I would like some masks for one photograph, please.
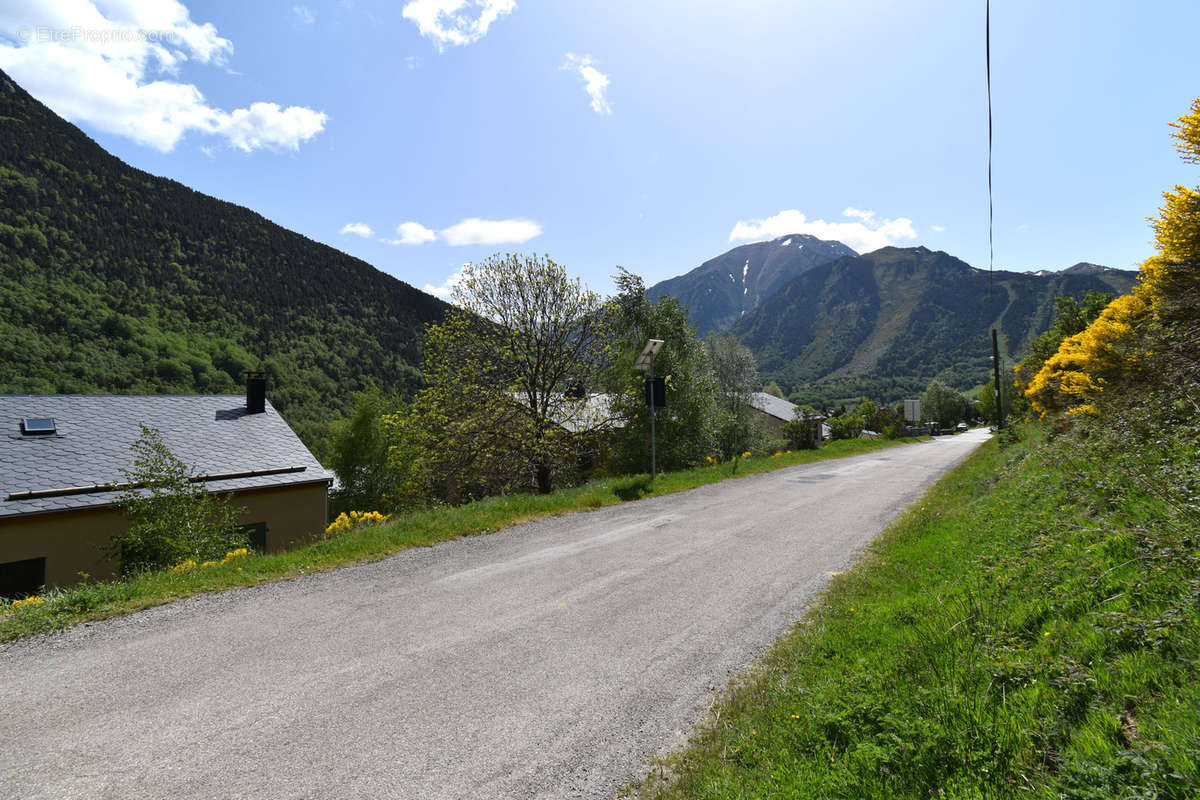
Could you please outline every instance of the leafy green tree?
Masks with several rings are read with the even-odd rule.
[[[784,396],[782,389],[776,381],[772,380],[767,383],[763,388],[763,392],[783,400]]]
[[[227,498],[222,499],[209,494],[202,483],[191,482],[187,466],[170,451],[157,429],[141,425],[141,434],[131,447],[134,457],[132,468],[121,470],[128,486],[118,501],[118,506],[131,523],[129,529],[115,536],[110,545],[110,552],[117,558],[123,575],[172,566],[190,558],[199,561],[220,559],[230,550],[247,546],[249,536],[237,526],[237,519],[244,513],[244,509],[233,507]]]
[[[390,510],[391,498],[396,497],[398,477],[389,459],[389,442],[383,420],[385,415],[396,410],[399,401],[384,396],[378,388],[373,388],[358,395],[354,412],[349,419],[335,424],[331,433],[329,451],[329,466],[337,474],[339,487],[330,499],[335,513],[352,510]]]
[[[604,348],[605,313],[599,296],[568,277],[564,268],[549,258],[509,254],[464,267],[453,297],[455,304],[442,323],[428,328],[423,373],[428,384],[406,412],[394,415],[388,420],[393,438],[392,463],[403,469],[404,495],[411,500],[423,494],[454,503],[470,497],[511,489],[548,491],[574,469],[575,437],[562,423],[578,418],[580,395],[595,383]]]
[[[633,364],[649,338],[662,339],[665,343],[655,360],[656,375],[665,378],[667,408],[657,409],[656,422],[658,466],[663,471],[697,464],[716,451],[717,386],[705,349],[688,320],[687,310],[673,297],[663,296],[653,303],[646,300],[644,283],[640,277],[620,267],[614,278],[619,293],[607,304],[611,335],[604,386],[612,396],[612,410],[623,425],[623,433],[616,446],[617,467],[629,471],[650,471],[650,413],[645,402],[643,375],[632,370]]]
[[[922,415],[927,419],[935,422],[942,428],[952,427],[963,420],[966,410],[966,400],[962,395],[939,381],[935,380],[930,382],[921,398]]]
[[[389,459],[398,477],[394,503],[409,507],[435,501],[455,505],[471,499],[505,492],[528,490],[530,465],[521,455],[520,442],[531,434],[526,428],[527,417],[509,391],[494,359],[463,359],[460,344],[470,338],[475,323],[463,312],[451,310],[440,325],[431,326],[427,334],[424,367],[428,384],[407,407],[398,409],[384,417],[389,443]]]
[[[817,411],[810,406],[802,405],[796,407],[793,412],[793,419],[783,424],[783,430],[793,448],[800,449],[816,449],[820,444],[821,420]]]
[[[716,383],[718,403],[717,414],[718,439],[724,459],[748,449],[755,449],[762,434],[752,422],[749,406],[750,399],[758,383],[757,367],[753,353],[733,337],[711,334],[705,343],[706,354]]]
[[[986,383],[979,393],[976,411],[983,420],[994,422],[996,418],[996,401],[995,382],[994,378]],[[1006,417],[1020,413],[1022,409],[1014,382],[1010,380],[1004,380],[1004,372],[1002,367],[1001,398]]]
[[[831,438],[835,439],[844,439],[857,438],[865,426],[865,419],[856,412],[830,418],[828,422]]]
[[[879,409],[875,402],[868,398],[862,401],[856,409],[854,413],[863,419],[865,426],[869,426],[870,422],[874,417]]]
[[[869,429],[877,432],[887,439],[893,439],[900,438],[904,431],[904,421],[902,413],[891,407],[884,406],[876,409],[872,416],[868,418],[867,422]]]

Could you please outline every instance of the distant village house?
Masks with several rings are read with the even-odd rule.
[[[752,417],[763,420],[776,438],[788,438],[783,426],[795,418],[795,412],[798,406],[788,401],[765,392],[754,392],[749,399],[749,406]],[[810,419],[815,425],[819,425],[817,441],[823,441],[829,438],[830,434],[828,425],[824,421],[824,416],[814,416]]]

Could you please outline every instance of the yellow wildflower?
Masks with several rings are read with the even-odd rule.
[[[327,527],[325,532],[328,537],[343,533],[361,525],[378,525],[390,519],[390,515],[385,515],[376,511],[350,511],[349,513],[343,512]]]
[[[248,548],[239,548],[227,552],[221,563],[224,564],[228,563],[233,559],[245,557],[248,555]]]
[[[7,611],[15,611],[22,607],[42,605],[46,601],[40,596],[35,595],[22,599],[14,600],[8,607]]]

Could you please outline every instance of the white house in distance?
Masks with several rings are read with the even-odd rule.
[[[265,379],[252,375],[245,397],[237,395],[0,395],[0,587],[0,597],[17,597],[38,591],[41,586],[63,587],[80,581],[82,572],[98,580],[116,576],[118,566],[105,551],[113,536],[129,525],[114,503],[128,486],[123,471],[132,467],[132,446],[141,433],[140,423],[160,431],[168,448],[211,493],[232,494],[232,503],[247,510],[238,522],[247,527],[253,546],[271,553],[320,536],[327,522],[327,492],[334,474],[324,469],[265,398]]]

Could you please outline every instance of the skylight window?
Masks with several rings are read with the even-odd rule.
[[[22,418],[21,423],[22,434],[31,436],[46,435],[52,435],[56,434],[56,424],[54,418]]]

